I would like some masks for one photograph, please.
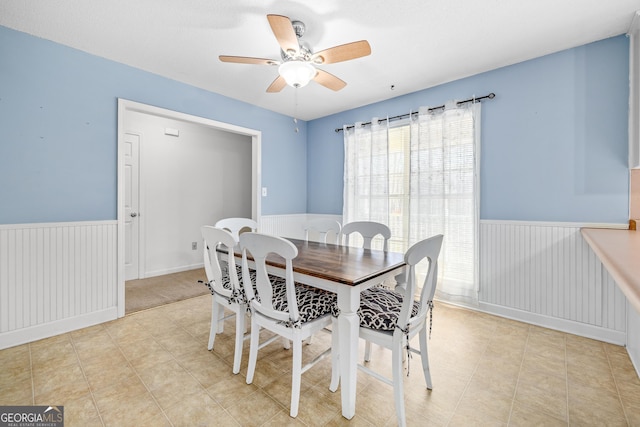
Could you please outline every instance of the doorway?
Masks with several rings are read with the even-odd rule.
[[[126,281],[125,292],[125,314],[128,315],[140,311],[204,295],[210,295],[209,289],[203,284],[198,283],[198,281],[206,281],[206,274],[203,268],[185,271],[161,276],[157,276],[149,278]]]
[[[135,238],[128,239],[127,231],[133,233],[135,229],[131,220],[138,221],[138,232],[144,234],[146,228],[143,224],[144,212],[140,212],[133,206],[131,199],[133,180],[129,175],[135,168],[131,163],[131,153],[137,139],[139,150],[143,150],[140,140],[145,137],[134,130],[128,128],[135,117],[146,117],[150,120],[159,120],[176,121],[205,132],[210,131],[227,135],[228,139],[239,138],[244,139],[250,143],[250,151],[251,175],[249,184],[251,195],[251,217],[257,221],[260,216],[260,199],[259,195],[260,181],[260,154],[261,132],[186,114],[125,100],[119,98],[118,107],[118,221],[118,317],[125,315],[125,278],[132,273],[132,257],[127,256]],[[176,138],[175,143],[180,153],[187,151],[184,146],[180,146],[180,140]],[[189,235],[189,247],[201,239]],[[197,206],[181,206],[182,209],[197,209]],[[146,264],[140,256],[139,269]],[[174,228],[166,231],[176,234],[181,234]],[[148,275],[163,274],[156,271]],[[172,273],[182,270],[168,271],[164,273]],[[167,168],[175,166],[172,162]],[[180,206],[180,201],[176,201],[176,205]],[[172,133],[177,129],[169,129]],[[202,254],[199,249],[196,254]],[[139,277],[144,278],[144,273]],[[204,167],[200,163],[199,168]]]

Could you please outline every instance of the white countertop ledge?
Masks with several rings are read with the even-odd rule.
[[[633,230],[592,228],[581,228],[581,234],[593,250],[607,270],[636,311],[640,314],[640,231]]]

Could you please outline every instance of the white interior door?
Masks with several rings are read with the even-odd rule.
[[[129,133],[125,133],[124,142],[125,196],[124,204],[125,214],[124,220],[125,224],[125,280],[139,279],[139,231],[140,227],[139,212],[139,149],[140,135]]]

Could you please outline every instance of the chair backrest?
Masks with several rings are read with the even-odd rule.
[[[336,244],[340,235],[341,229],[341,225],[338,221],[330,219],[315,219],[307,222],[303,225],[304,230],[305,234],[305,240],[309,241],[309,233],[317,233],[319,236],[322,243],[329,243]],[[327,236],[329,233],[333,233],[334,237],[333,241],[327,242]]]
[[[210,226],[202,226],[201,231],[204,241],[203,250],[204,264],[205,270],[210,287],[217,293],[228,298],[232,296],[235,290],[239,290],[240,286],[236,268],[235,258],[233,249],[238,243],[237,239],[228,231],[223,229]],[[226,267],[229,277],[231,290],[224,288],[222,280],[225,273],[221,265],[217,251],[218,245],[222,245],[227,249],[226,263]]]
[[[363,245],[364,249],[371,249],[371,245],[372,239],[379,235],[383,237],[384,241],[383,250],[388,251],[388,241],[391,236],[391,232],[388,226],[379,222],[367,221],[355,221],[343,225],[341,235],[344,236],[344,243],[347,247],[349,244],[349,235],[356,232],[360,234],[364,241]]]
[[[243,257],[242,274],[245,292],[254,310],[265,316],[278,321],[286,322],[290,321],[294,322],[298,320],[299,316],[295,290],[295,284],[293,276],[292,260],[298,255],[298,250],[292,243],[285,239],[275,236],[258,233],[242,233],[239,242]],[[266,257],[270,254],[276,254],[283,258],[286,264],[285,273],[287,312],[274,309],[273,296],[273,285],[267,271]],[[249,272],[249,256],[255,263],[255,287],[258,294],[256,299]]]
[[[406,251],[404,259],[408,269],[405,273],[405,282],[403,304],[398,319],[398,326],[410,325],[421,322],[426,318],[427,312],[435,294],[438,271],[438,258],[441,248],[443,240],[443,235],[439,234],[418,242],[412,246]],[[429,262],[428,269],[425,275],[425,278],[420,295],[420,307],[416,316],[410,317],[412,307],[416,290],[418,273],[416,266],[426,258]],[[397,287],[396,290],[399,291],[403,288]]]
[[[258,226],[257,222],[251,219],[247,218],[225,218],[220,220],[215,223],[215,227],[228,230],[234,237],[238,242],[239,236],[243,230],[248,231],[256,232],[258,230]]]

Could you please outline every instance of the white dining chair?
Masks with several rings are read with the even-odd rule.
[[[218,220],[214,226],[217,228],[224,229],[230,232],[236,241],[236,249],[239,238],[239,235],[244,232],[254,232],[258,231],[258,226],[257,222],[249,218],[237,217],[231,217]],[[217,323],[217,333],[220,334],[224,332],[224,320],[234,315],[234,314],[225,317],[223,309],[219,311],[220,318]],[[223,280],[230,280],[227,276],[227,263],[225,257],[219,257],[223,273]],[[241,266],[236,263],[236,273],[239,279],[240,292],[242,297],[244,297],[244,291],[242,287],[241,270]],[[210,340],[209,349],[212,350],[213,340],[210,335]],[[243,332],[246,332],[246,326]],[[214,332],[210,333],[215,335]],[[212,329],[214,324],[212,323]],[[246,322],[242,324],[246,325]]]
[[[251,335],[249,359],[246,382],[251,385],[255,373],[258,350],[275,338],[282,337],[292,342],[293,350],[293,360],[290,416],[297,417],[300,395],[301,375],[334,349],[332,356],[332,375],[329,390],[336,391],[339,382],[338,357],[338,334],[337,327],[333,327],[331,347],[306,365],[302,367],[302,342],[313,334],[331,325],[334,319],[331,315],[331,308],[336,302],[336,295],[316,289],[312,287],[295,283],[293,277],[292,261],[298,254],[297,248],[290,242],[283,238],[257,233],[245,233],[240,236],[240,247],[242,251],[242,264],[244,285],[251,308]],[[267,272],[266,258],[270,253],[284,258],[286,264],[284,273],[285,277],[274,280]],[[262,327],[276,334],[272,338],[261,344],[259,340]],[[255,269],[255,283],[251,283],[251,277],[248,273],[249,269],[249,258]]]
[[[373,239],[380,235],[383,239],[383,250],[388,251],[388,242],[391,237],[391,231],[389,227],[382,223],[371,221],[355,221],[345,224],[342,228],[341,234],[342,236],[341,241],[344,240],[344,245],[349,246],[350,240],[350,235],[356,233],[360,235],[363,241],[363,249],[371,249]],[[370,361],[371,347],[371,342],[367,341],[365,344],[365,361]],[[367,292],[368,290],[363,291]]]
[[[404,276],[404,282],[394,290],[381,287],[372,288],[362,294],[358,313],[360,321],[359,337],[392,351],[392,379],[385,377],[363,365],[357,366],[364,372],[388,384],[393,386],[398,425],[406,426],[405,417],[403,382],[403,351],[409,351],[421,355],[422,367],[427,389],[432,389],[432,384],[428,358],[427,335],[427,316],[431,314],[436,286],[439,255],[444,235],[437,235],[414,244],[406,251],[404,259],[407,266]],[[414,300],[417,284],[417,265],[424,259],[428,260],[428,267],[418,301]],[[411,339],[419,333],[420,350],[408,347]]]
[[[234,375],[239,373],[241,361],[244,336],[246,331],[245,320],[245,315],[247,311],[247,302],[238,277],[234,253],[234,247],[239,243],[232,233],[226,230],[210,226],[202,226],[201,231],[204,242],[204,266],[208,282],[206,283],[212,295],[212,313],[208,349],[212,350],[214,346],[216,333],[223,333],[222,325],[226,319],[236,315],[236,331],[233,370]],[[226,251],[225,262],[221,264],[220,255],[217,250],[220,244]],[[229,309],[233,313],[225,317],[224,312],[225,308]]]
[[[310,237],[318,237],[320,243],[338,244],[340,239],[341,225],[339,221],[325,218],[320,218],[318,219],[313,219],[308,221],[303,224],[304,238],[306,241],[310,241]],[[305,342],[309,346],[312,341],[311,335]]]
[[[343,225],[341,232],[341,241],[343,241],[345,246],[349,246],[350,236],[354,233],[359,233],[363,240],[363,249],[371,249],[372,240],[379,235],[383,238],[383,250],[388,251],[388,241],[391,237],[391,231],[387,225],[378,222],[370,221],[355,221]]]
[[[215,224],[215,227],[225,229],[229,231],[237,241],[241,232],[254,232],[258,231],[258,226],[257,222],[249,218],[235,217],[219,219]]]
[[[342,228],[340,222],[330,219],[320,218],[307,221],[303,224],[304,234],[304,240],[309,241],[311,236],[315,234],[319,237],[319,242],[324,243],[337,244],[340,236],[341,228]]]

